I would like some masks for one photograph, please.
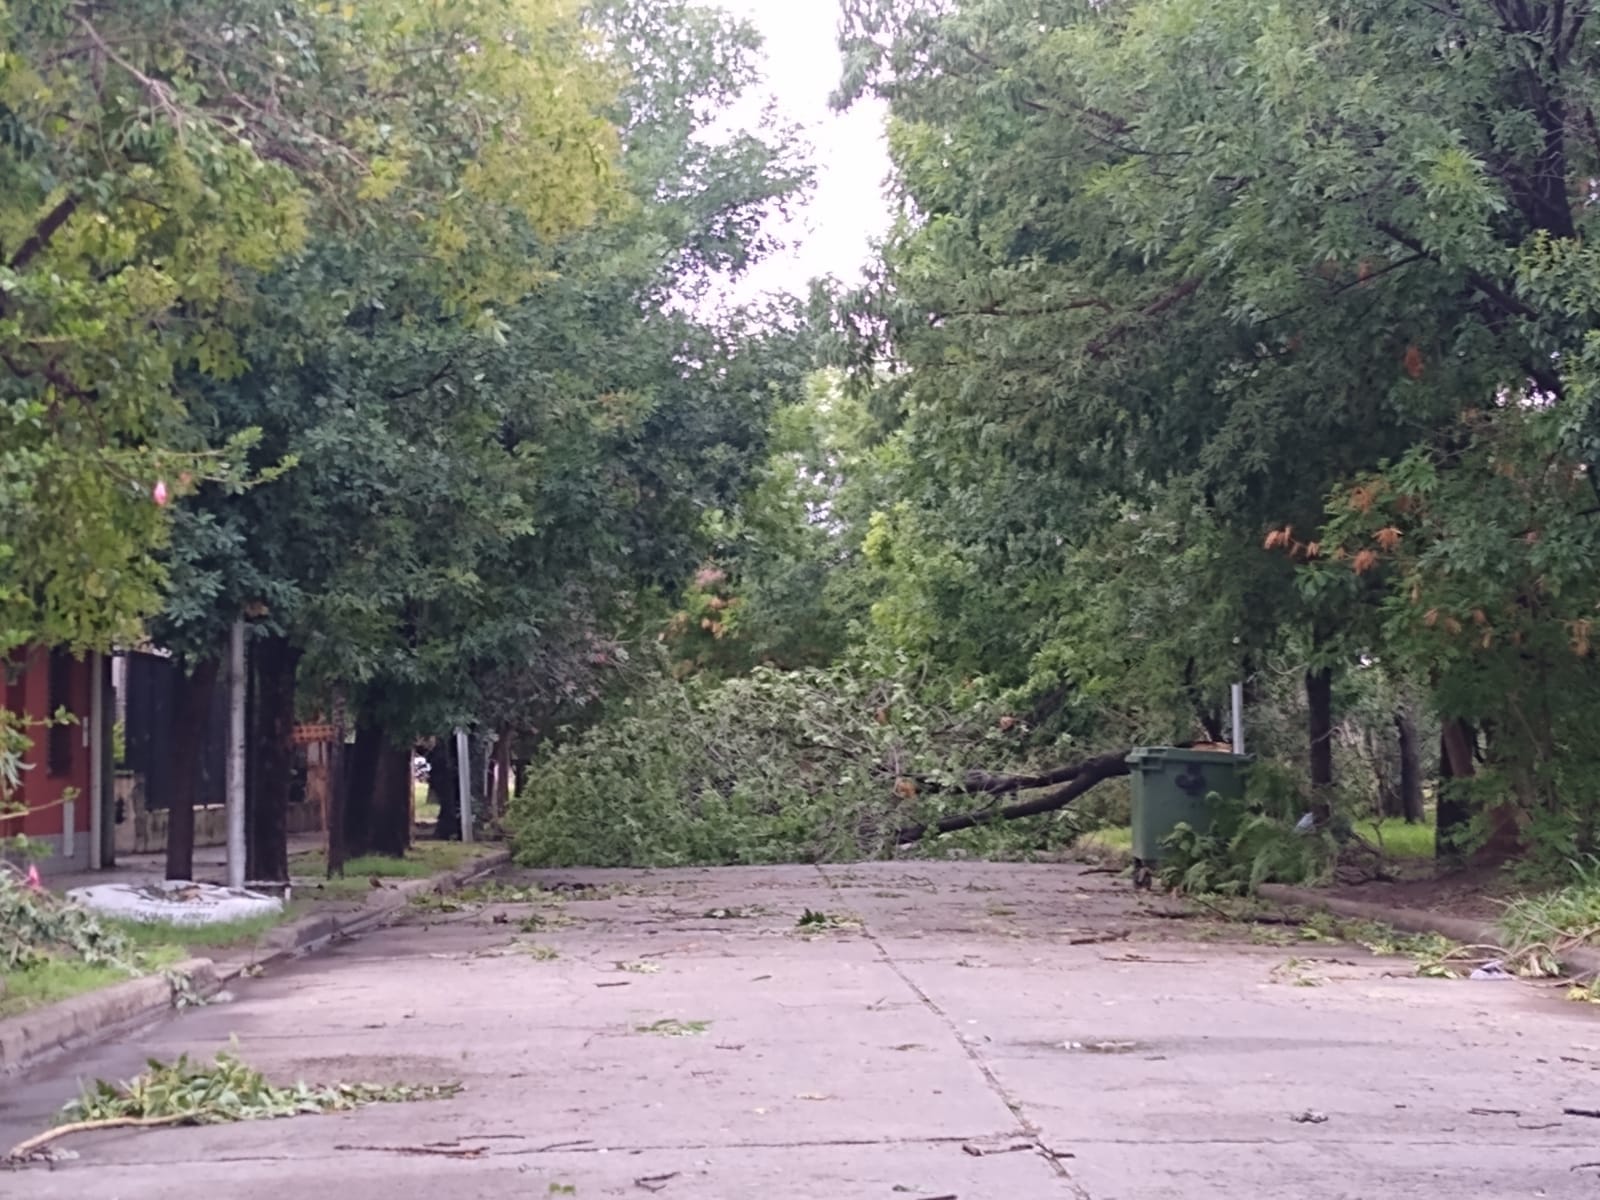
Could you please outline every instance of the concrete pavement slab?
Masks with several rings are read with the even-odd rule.
[[[236,1037],[240,1055],[278,1081],[463,1082],[459,1097],[285,1121],[88,1136],[70,1142],[79,1158],[26,1176],[30,1196],[154,1200],[218,1181],[246,1200],[337,1183],[342,1199],[519,1195],[753,1197],[1085,1198],[1595,1197],[1600,1186],[1600,1122],[1561,1111],[1600,1105],[1600,1019],[1536,986],[1410,978],[1406,960],[1375,958],[1352,946],[1252,946],[1248,928],[1205,926],[1078,867],[895,863],[848,867],[520,874],[509,882],[592,886],[449,913],[430,912],[240,985],[236,1002],[184,1013],[133,1043],[107,1045],[53,1065],[0,1095],[0,1134],[9,1143],[43,1127],[80,1079],[130,1076],[147,1055],[210,1054]],[[807,909],[861,920],[806,935],[795,922]]]

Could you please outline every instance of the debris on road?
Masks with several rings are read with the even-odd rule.
[[[1318,1111],[1309,1109],[1292,1115],[1291,1119],[1296,1123],[1309,1124],[1321,1124],[1329,1121],[1328,1115]]]
[[[422,1145],[359,1145],[342,1143],[335,1145],[334,1149],[340,1151],[376,1152],[418,1156],[437,1156],[462,1159],[474,1159],[482,1157],[489,1152],[486,1146],[464,1146],[446,1143]]]
[[[1,1161],[11,1164],[48,1160],[48,1144],[72,1134],[118,1128],[146,1128],[171,1125],[213,1124],[323,1112],[346,1111],[381,1102],[403,1102],[448,1098],[461,1092],[460,1084],[416,1085],[385,1085],[357,1083],[279,1087],[269,1083],[261,1073],[227,1052],[219,1052],[209,1066],[191,1062],[185,1054],[170,1064],[152,1061],[145,1073],[117,1085],[98,1080],[62,1110],[63,1124],[19,1143]]]

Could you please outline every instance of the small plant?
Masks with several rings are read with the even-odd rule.
[[[559,958],[559,953],[554,947],[534,943],[520,942],[516,944],[521,952],[536,961],[551,961]]]
[[[127,938],[104,924],[89,910],[29,884],[21,873],[9,864],[0,863],[0,971],[20,970],[61,959],[74,960],[86,965],[120,967],[132,974],[139,974],[135,949]]]
[[[806,908],[797,920],[796,925],[797,930],[803,933],[818,933],[830,931],[858,929],[862,927],[861,919],[851,914],[837,914],[813,910]]]
[[[1271,881],[1298,883],[1316,879],[1330,868],[1338,851],[1334,834],[1324,831],[1303,832],[1261,810],[1258,804],[1220,798],[1214,794],[1209,798],[1215,815],[1212,825],[1204,832],[1182,822],[1162,840],[1161,881],[1169,889],[1191,894],[1250,895],[1263,883]]]
[[[653,974],[659,972],[660,967],[657,963],[641,961],[620,961],[615,964],[617,970],[629,973],[642,974]]]
[[[1520,898],[1507,903],[1499,923],[1508,945],[1514,952],[1544,953],[1556,959],[1570,947],[1591,943],[1600,937],[1600,857],[1592,856],[1570,863],[1570,881],[1563,886],[1540,894]]]
[[[670,1018],[665,1018],[648,1025],[637,1026],[635,1032],[673,1038],[699,1036],[708,1031],[710,1022],[702,1020],[686,1021]]]
[[[39,1153],[48,1143],[73,1133],[116,1127],[220,1123],[354,1109],[375,1103],[431,1100],[454,1096],[460,1092],[460,1084],[418,1085],[384,1085],[365,1083],[277,1086],[229,1052],[219,1052],[210,1064],[195,1063],[183,1055],[170,1064],[151,1059],[144,1073],[120,1084],[96,1081],[61,1111],[61,1125],[20,1144],[9,1153],[8,1161],[25,1161]]]

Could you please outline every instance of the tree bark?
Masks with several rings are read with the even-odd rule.
[[[383,738],[382,728],[358,719],[355,740],[347,755],[344,824],[345,861],[373,852],[374,818],[372,808]]]
[[[246,870],[249,880],[278,883],[288,880],[287,814],[293,783],[294,757],[293,736],[296,675],[301,652],[284,637],[258,639],[252,659],[256,684],[256,697],[252,743],[255,781],[249,804],[246,846]]]
[[[220,666],[219,660],[213,658],[196,663],[191,672],[186,672],[181,665],[174,671],[176,696],[173,708],[174,735],[172,739],[171,766],[165,874],[168,880],[193,880],[194,809],[201,756],[205,749],[212,697]]]
[[[503,819],[508,809],[510,796],[511,758],[511,731],[507,729],[501,730],[495,744],[494,757],[494,783],[491,806],[491,815],[495,820]]]
[[[1456,719],[1443,721],[1440,739],[1440,784],[1436,815],[1435,858],[1443,860],[1459,860],[1462,856],[1459,839],[1467,831],[1471,817],[1469,802],[1455,783],[1472,778],[1475,774],[1474,752],[1477,734],[1475,728],[1468,722]]]
[[[371,852],[383,856],[399,858],[405,855],[411,840],[411,755],[409,746],[394,746],[380,729],[370,808]]]
[[[459,796],[453,735],[448,733],[438,738],[428,757],[430,766],[429,779],[430,796],[439,807],[439,815],[435,825],[434,837],[440,840],[461,840]]]
[[[944,818],[932,823],[902,827],[895,834],[897,845],[917,841],[930,834],[943,834],[1004,820],[1011,820],[1061,809],[1104,780],[1129,774],[1130,769],[1126,759],[1128,750],[1120,750],[1078,763],[1071,781],[1032,800],[1002,808],[990,808]],[[1063,768],[1051,775],[1059,775],[1069,768]]]
[[[1400,815],[1409,824],[1421,823],[1425,817],[1419,741],[1414,718],[1409,708],[1404,706],[1397,710],[1394,719],[1397,731],[1400,767],[1399,784]]]
[[[329,799],[326,820],[326,874],[329,879],[343,875],[344,865],[348,857],[346,837],[346,812],[349,783],[348,775],[349,755],[345,742],[346,724],[346,709],[342,690],[336,689],[333,696],[332,709],[333,741],[328,746]]]

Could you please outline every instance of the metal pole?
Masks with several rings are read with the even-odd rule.
[[[462,839],[465,844],[473,841],[473,835],[470,784],[470,770],[468,737],[465,729],[457,728],[455,732],[460,815]]]
[[[1237,682],[1232,685],[1232,748],[1234,754],[1241,755],[1245,754],[1243,717],[1243,682]]]
[[[235,622],[230,633],[228,678],[229,692],[229,728],[226,763],[227,875],[229,888],[242,889],[245,883],[246,855],[245,820],[246,750],[246,672],[245,627],[243,620]]]

